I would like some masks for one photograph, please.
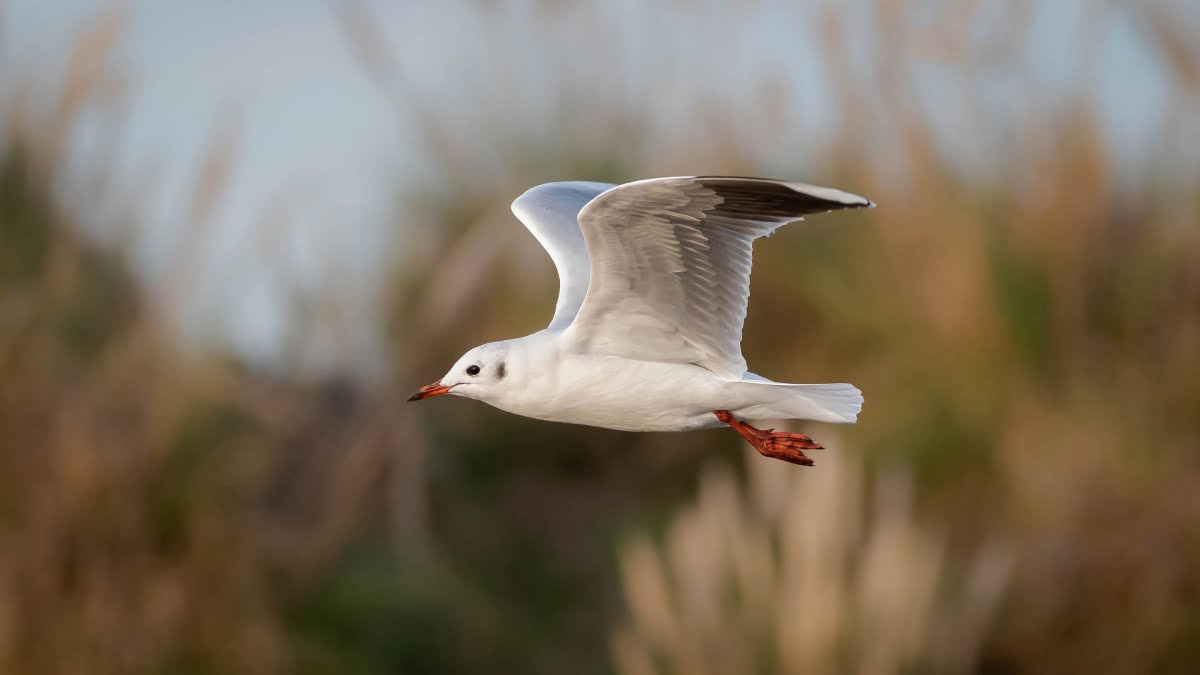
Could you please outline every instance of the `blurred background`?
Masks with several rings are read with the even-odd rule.
[[[314,0],[194,3],[177,0],[9,0],[0,6],[0,673],[606,673],[1197,672],[1200,650],[1200,6],[1190,1],[913,0],[681,2],[502,0],[444,3]],[[760,458],[733,433],[630,434],[525,420],[464,399],[402,404],[474,344],[531,333],[549,321],[557,288],[552,264],[507,208],[526,187],[556,179],[611,180],[700,173],[762,175],[835,186],[874,198],[878,209],[813,218],[759,244],[744,346],[753,370],[782,381],[853,381],[867,394],[858,426],[796,425],[826,444],[812,470]]]

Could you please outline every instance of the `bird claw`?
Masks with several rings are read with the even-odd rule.
[[[815,462],[802,451],[806,449],[819,449],[823,447],[804,434],[799,434],[784,432],[772,433],[759,444],[754,444],[757,450],[765,456],[783,460],[792,463],[807,466],[813,466]]]
[[[762,455],[805,466],[813,466],[815,462],[802,451],[809,449],[820,449],[824,447],[805,434],[792,432],[777,432],[773,429],[761,430],[737,419],[728,411],[721,410],[713,412],[719,420],[729,425],[742,436]]]
[[[790,447],[769,444],[764,448],[755,447],[760,453],[767,457],[778,459],[794,464],[806,466],[814,466],[816,463],[799,449]]]

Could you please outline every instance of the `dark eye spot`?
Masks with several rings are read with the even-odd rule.
[[[496,371],[496,375],[497,379],[502,379],[506,376],[506,371],[505,364],[502,362],[498,364]]]
[[[465,370],[468,375],[474,376],[478,375],[480,371],[480,367],[477,365],[471,365]]]

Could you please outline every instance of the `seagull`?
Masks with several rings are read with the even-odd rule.
[[[512,210],[552,258],[561,284],[550,326],[525,337],[484,344],[467,351],[440,380],[421,388],[407,400],[417,401],[447,394],[476,399],[508,412],[538,419],[633,431],[680,431],[729,426],[764,456],[808,466],[815,464],[803,451],[823,447],[805,434],[757,428],[751,424],[762,420],[803,419],[831,423],[855,423],[864,399],[852,384],[792,384],[775,382],[748,371],[740,345],[747,308],[753,241],[809,214],[875,205],[869,199],[831,188],[759,178],[700,176],[655,178],[620,184],[573,181],[548,183],[531,188],[513,202]]]

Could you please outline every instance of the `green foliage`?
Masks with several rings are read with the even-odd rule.
[[[28,282],[45,269],[53,233],[51,207],[48,196],[42,192],[44,185],[38,185],[30,174],[30,165],[20,151],[6,147],[0,157],[0,203],[3,207],[3,216],[0,220],[0,240],[5,243],[0,249],[0,278],[7,288],[19,282]]]
[[[385,547],[365,543],[353,549],[316,584],[295,613],[295,624],[307,657],[299,664],[299,672],[394,673],[471,673],[489,670],[506,671],[519,667],[521,642],[526,632],[497,612],[487,610],[455,577],[432,566],[404,560]]]

